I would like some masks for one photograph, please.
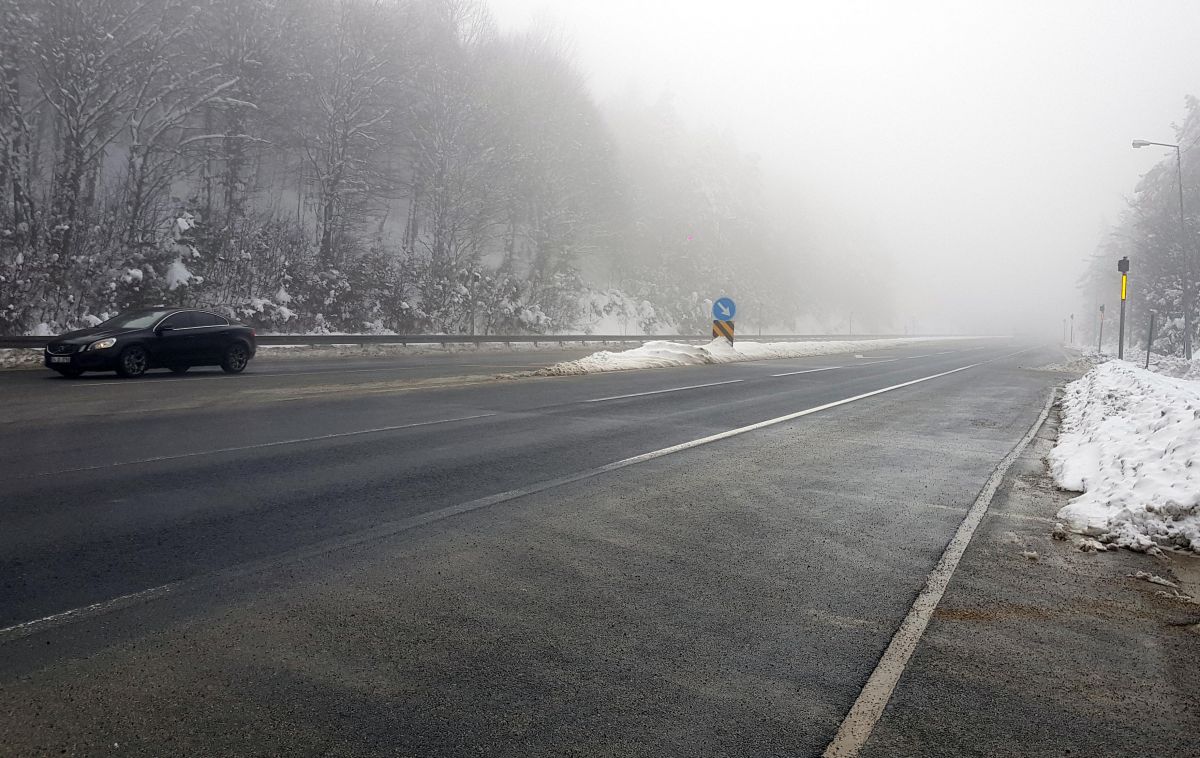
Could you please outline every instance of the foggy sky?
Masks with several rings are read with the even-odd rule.
[[[1185,94],[1200,94],[1200,5],[1195,2],[1060,0],[925,2],[773,2],[765,0],[488,0],[503,29],[517,29],[551,19],[574,40],[579,61],[600,101],[634,88],[650,100],[667,90],[689,124],[731,132],[743,150],[758,153],[772,194],[808,231],[795,245],[841,254],[883,255],[892,261],[898,325],[915,319],[920,329],[1008,333],[1020,328],[1058,335],[1063,318],[1078,308],[1077,279],[1106,226],[1116,221],[1139,176],[1164,154],[1158,149],[1131,150],[1132,138],[1173,142],[1172,124],[1183,119]]]

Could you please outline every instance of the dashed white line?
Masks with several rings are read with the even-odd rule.
[[[28,621],[0,629],[0,643],[27,636],[43,629],[97,615],[168,595],[182,586],[182,582],[173,582],[164,585],[113,598],[86,606],[69,610]]]
[[[638,397],[683,391],[730,384],[743,382],[743,379],[733,380],[681,387],[665,389],[607,397],[586,400],[582,402],[594,403]]]
[[[168,377],[164,375],[154,375],[162,378],[158,381],[210,381],[219,379],[228,380],[301,376],[328,375],[334,376],[344,374],[393,372],[426,370],[438,367],[426,366],[403,366],[383,368],[359,369],[336,369],[324,371],[306,371],[263,373],[259,372],[249,372],[234,376],[222,375],[198,375],[183,377]],[[116,378],[103,378],[69,384],[73,388],[130,387],[145,387],[156,386],[154,381],[133,382]],[[541,364],[525,365],[457,364],[458,368],[493,368],[497,370],[510,369],[532,369],[541,368]]]
[[[151,457],[127,461],[123,461],[77,468],[30,474],[25,477],[38,477],[82,472],[198,457],[321,441],[394,431],[491,417],[499,414],[493,413],[487,413],[468,416],[352,431],[261,443],[203,451]]]
[[[784,377],[796,375],[820,372],[839,369],[843,367],[839,366],[834,366],[832,367],[827,367],[796,371],[769,375],[773,378]]]

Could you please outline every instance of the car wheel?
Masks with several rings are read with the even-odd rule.
[[[78,379],[83,373],[83,371],[79,369],[68,368],[64,369],[55,369],[55,371],[65,378],[72,379]]]
[[[175,374],[185,374],[191,367],[187,365],[177,365],[169,367],[170,371]]]
[[[127,378],[136,378],[144,375],[149,366],[149,357],[147,351],[142,347],[135,345],[125,349],[118,358],[117,373],[121,376]]]
[[[226,349],[221,365],[222,369],[227,373],[241,373],[246,367],[249,360],[249,351],[245,344],[238,342],[231,345]]]

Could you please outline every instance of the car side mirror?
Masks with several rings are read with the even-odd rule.
[[[163,333],[176,330],[175,328],[170,326],[159,326],[155,331],[156,335],[161,336]]]

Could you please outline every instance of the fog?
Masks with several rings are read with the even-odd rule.
[[[547,3],[543,0],[490,0],[497,21],[508,31],[553,23],[573,42],[576,57],[600,103],[635,91],[652,100],[666,93],[691,126],[730,132],[740,148],[759,155],[779,240],[806,276],[821,278],[852,263],[879,273],[886,290],[847,284],[846,298],[892,303],[890,320],[864,327],[953,331],[1060,334],[1064,317],[1080,308],[1079,278],[1107,226],[1119,217],[1138,179],[1162,154],[1129,148],[1132,138],[1171,142],[1200,67],[1200,11],[1192,2],[881,2],[787,3],[766,1],[634,0]]]

